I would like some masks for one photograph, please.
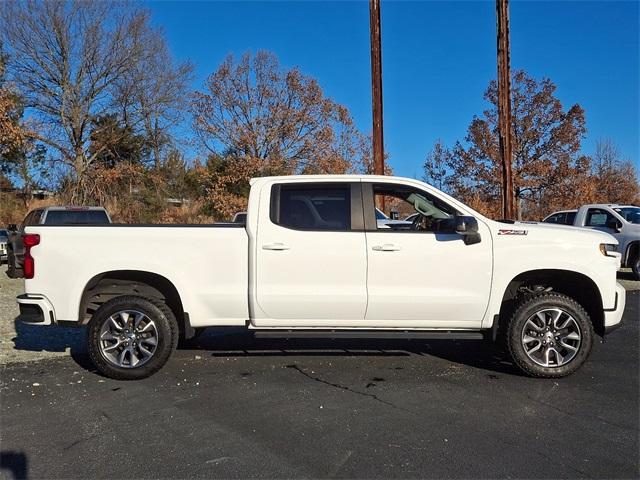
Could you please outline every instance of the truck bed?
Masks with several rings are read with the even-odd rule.
[[[78,321],[84,315],[80,311],[81,298],[88,280],[106,272],[123,271],[148,272],[162,276],[171,282],[177,289],[192,326],[207,325],[244,325],[248,315],[248,237],[243,224],[226,223],[205,225],[122,225],[118,224],[89,226],[28,226],[24,232],[40,234],[40,244],[32,249],[36,273],[34,278],[25,280],[26,294],[46,292],[49,302],[56,306],[55,319],[65,321]]]

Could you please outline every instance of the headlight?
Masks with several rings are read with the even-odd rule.
[[[603,255],[611,257],[617,257],[617,248],[616,250],[617,245],[613,244],[609,244],[601,243],[599,246],[600,251]]]

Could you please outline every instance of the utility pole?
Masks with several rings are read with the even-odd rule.
[[[380,0],[369,0],[370,14],[370,32],[371,54],[372,88],[373,130],[373,150],[374,174],[383,175],[385,170],[384,165],[383,126],[382,78],[381,40],[380,13]]]
[[[512,150],[511,117],[510,76],[509,16],[508,5],[508,0],[496,0],[497,32],[498,88],[498,112],[499,144],[502,169],[502,214],[504,219],[514,219],[514,193],[512,173]]]

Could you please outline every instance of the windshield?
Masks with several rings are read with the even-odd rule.
[[[451,218],[453,214],[446,211],[439,207],[448,208],[443,205],[438,205],[433,201],[426,198],[422,195],[414,192],[406,198],[407,202],[411,203],[416,211],[424,216],[439,219],[444,219]]]
[[[640,207],[623,207],[619,208],[614,208],[614,210],[624,218],[627,222],[635,224],[640,224]]]

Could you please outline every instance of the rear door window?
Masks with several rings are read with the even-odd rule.
[[[545,223],[551,223],[555,224],[564,223],[565,216],[566,214],[562,212],[561,213],[557,213],[553,215],[552,215],[545,220]]]
[[[272,222],[283,227],[299,230],[313,230],[346,231],[351,230],[351,185],[346,183],[342,185],[307,184],[298,186],[294,184],[290,185],[281,185],[279,195],[272,195],[272,199],[276,202],[272,207],[271,216]]]
[[[576,214],[578,212],[567,212],[565,222],[563,222],[567,225],[573,225],[575,220]]]

